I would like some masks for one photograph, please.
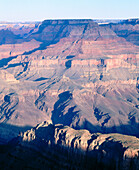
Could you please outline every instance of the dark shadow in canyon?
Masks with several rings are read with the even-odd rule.
[[[80,119],[80,113],[79,115],[80,110],[79,109],[74,102],[73,99],[72,93],[70,91],[66,91],[58,95],[59,99],[55,102],[53,112],[52,110],[52,115],[51,119],[54,125],[55,124],[62,124],[65,126],[67,125],[72,127],[75,129],[86,129],[93,133],[99,132],[104,134],[107,133],[118,133],[128,135],[132,135],[138,137],[139,137],[139,133],[138,128],[139,130],[139,125],[135,120],[134,114],[130,113],[129,121],[127,125],[123,124],[116,126],[116,125],[109,127],[106,126],[109,120],[110,121],[112,119],[110,113],[103,113],[99,108],[95,107],[94,110],[94,114],[96,118],[100,125],[92,125],[94,124],[88,121],[90,120],[85,118],[82,122],[81,124]],[[75,123],[74,121],[75,119]]]
[[[9,62],[14,59],[18,57],[16,56],[12,56],[10,57],[1,59],[0,62],[0,68],[6,66],[8,63]]]
[[[15,137],[16,137],[21,133],[19,132],[24,132],[32,128],[31,126],[18,126],[6,123],[0,123],[0,144],[6,144],[7,142]]]
[[[139,137],[139,130],[138,132],[139,127],[139,123],[134,122],[134,128],[131,122],[127,125],[122,124],[121,126],[114,126],[110,127],[102,126],[96,125],[98,126],[93,125],[92,123],[87,120],[85,120],[84,125],[84,127],[82,128],[89,130],[91,134],[92,133],[96,133],[96,132],[104,134],[115,133],[117,133],[125,135],[136,136],[138,139]],[[78,127],[77,129],[79,129]],[[76,127],[75,128],[76,130]]]
[[[70,126],[70,124],[71,124],[74,117],[79,112],[77,109],[75,112],[75,110],[77,106],[75,105],[72,106],[68,108],[68,109],[65,113],[65,108],[67,107],[69,102],[71,101],[73,97],[72,98],[72,93],[68,92],[70,91],[65,91],[67,92],[64,92],[60,94],[59,95],[59,99],[54,105],[54,110],[52,112],[52,118],[51,118],[53,123],[56,124],[61,123],[61,124]]]

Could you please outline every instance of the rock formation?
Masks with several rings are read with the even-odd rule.
[[[139,19],[133,19],[113,22],[101,21],[96,22],[92,20],[46,20],[41,23],[20,23],[16,24],[6,23],[0,23],[0,125],[0,169],[21,169],[30,169],[35,167],[37,169],[59,169],[93,169],[112,169],[139,170],[139,130],[139,45]],[[30,130],[26,131],[27,129],[36,125],[39,124]],[[43,122],[46,119],[49,123]],[[22,132],[18,137],[19,131]]]
[[[113,133],[114,134],[105,134],[95,133],[91,134],[88,130],[76,130],[68,126],[64,126],[59,124],[54,125],[49,122],[45,121],[30,130],[20,134],[19,136],[11,141],[5,146],[0,151],[0,157],[4,151],[4,153],[0,160],[0,167],[4,168],[8,160],[7,169],[26,168],[30,169],[35,167],[37,168],[44,169],[48,168],[53,169],[63,168],[64,169],[70,169],[74,168],[83,169],[100,169],[102,170],[107,169],[115,170],[113,169],[124,170],[137,170],[139,167],[139,139],[135,137]]]
[[[6,123],[15,126],[32,126],[45,120],[50,120],[55,124],[60,123],[78,129],[84,128],[91,132],[110,133],[115,132],[139,137],[138,127],[139,129],[139,90],[138,83],[139,59],[138,34],[138,19],[111,23],[99,24],[91,20],[44,20],[41,24],[31,25],[27,25],[19,31],[21,35],[18,35],[18,30],[22,24],[15,29],[13,25],[0,30],[5,41],[1,40],[0,53],[0,95],[1,117],[1,123]],[[5,102],[4,97],[9,95],[11,99],[9,103]],[[18,99],[18,104],[16,104],[15,97]],[[27,35],[23,35],[26,31]]]

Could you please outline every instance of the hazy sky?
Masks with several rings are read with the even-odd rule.
[[[73,18],[89,18],[93,19],[114,18],[139,18],[139,0],[0,0],[0,21],[38,21],[46,19],[54,19]]]

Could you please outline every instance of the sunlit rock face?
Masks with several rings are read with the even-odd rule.
[[[138,127],[139,129],[139,54],[138,37],[139,25],[138,20],[129,20],[118,23],[99,24],[91,20],[45,20],[40,24],[32,26],[26,29],[34,28],[32,32],[26,30],[27,35],[23,36],[20,29],[20,35],[17,34],[18,30],[11,28],[7,34],[5,29],[0,31],[3,37],[0,47],[0,101],[0,122],[20,126],[32,126],[45,120],[48,120],[56,124],[60,123],[78,129],[84,128],[92,132],[104,132],[102,133],[114,132],[139,136]],[[9,101],[5,101],[5,96],[9,96]]]
[[[93,169],[97,168],[99,170],[106,169],[131,170],[138,170],[139,166],[139,138],[133,136],[125,135],[114,133],[107,134],[95,133],[91,133],[87,130],[76,130],[68,126],[64,126],[61,124],[57,124],[53,125],[51,121],[45,121],[30,129],[24,132],[20,132],[20,134],[6,145],[0,145],[0,168],[3,169],[6,167],[8,169],[12,168],[17,170],[17,167],[21,169],[29,168],[30,169],[35,167],[42,169],[49,168],[53,169],[57,169],[61,168],[68,169],[76,168],[85,170],[86,169]]]

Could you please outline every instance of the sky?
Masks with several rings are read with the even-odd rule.
[[[120,19],[135,18],[139,18],[139,0],[0,0],[0,21],[9,21],[13,22],[28,21],[42,21],[46,19]]]

